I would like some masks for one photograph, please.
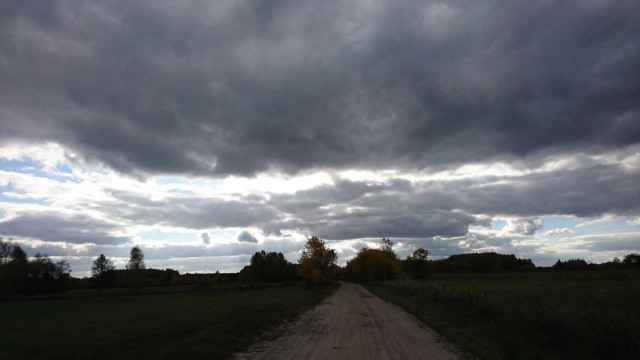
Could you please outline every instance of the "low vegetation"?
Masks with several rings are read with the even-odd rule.
[[[300,285],[247,287],[239,283],[240,289],[152,294],[132,296],[99,296],[3,302],[2,307],[3,312],[0,328],[3,340],[0,344],[0,358],[12,359],[224,359],[234,352],[245,349],[253,342],[255,337],[271,327],[315,304],[327,294],[329,290],[309,290]]]
[[[373,293],[402,306],[467,352],[482,359],[640,359],[640,273],[632,270],[614,271],[570,272],[555,271],[493,274],[436,274],[426,280],[402,280],[365,284]]]

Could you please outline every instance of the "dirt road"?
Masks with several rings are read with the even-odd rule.
[[[400,308],[377,297],[361,286],[344,282],[337,291],[318,305],[281,329],[283,335],[272,341],[267,341],[256,344],[245,353],[233,355],[232,359],[410,359],[427,359],[440,360],[459,359],[450,346],[439,339],[438,335]]]

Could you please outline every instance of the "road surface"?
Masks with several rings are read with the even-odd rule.
[[[391,304],[373,295],[362,286],[350,283],[343,283],[337,291],[318,305],[288,324],[279,329],[280,336],[274,340],[261,342],[251,347],[246,353],[236,354],[231,358],[236,360],[251,359],[394,359],[417,359],[448,360],[459,359],[453,347],[442,341],[437,334],[396,305]]]

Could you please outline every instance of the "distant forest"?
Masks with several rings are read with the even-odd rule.
[[[423,279],[434,273],[485,273],[547,271],[599,271],[640,269],[640,253],[627,254],[623,259],[616,258],[609,262],[594,264],[581,259],[559,260],[551,267],[538,267],[529,259],[521,259],[513,255],[499,254],[495,252],[460,254],[437,260],[429,260],[430,252],[425,249],[418,249],[404,259],[399,258],[393,249],[394,243],[389,239],[383,238],[378,249],[364,247],[343,268],[336,265],[337,253],[318,238],[314,236],[309,238],[300,258],[297,263],[288,262],[282,253],[259,251],[252,256],[250,262],[238,273],[181,273],[172,269],[149,269],[145,267],[143,251],[138,247],[132,247],[129,261],[124,269],[116,269],[112,261],[102,254],[95,259],[92,268],[92,276],[87,278],[70,277],[71,269],[67,261],[54,262],[48,256],[38,254],[30,260],[18,244],[0,239],[0,296],[4,298],[42,294],[60,293],[70,289],[94,289],[178,286],[192,285],[202,289],[217,283],[232,282],[259,283],[304,281],[307,286],[324,286],[338,279],[359,282],[388,280],[400,278]]]

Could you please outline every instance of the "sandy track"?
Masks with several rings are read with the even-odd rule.
[[[281,329],[283,334],[275,340],[262,342],[251,347],[246,353],[236,354],[231,358],[236,360],[245,359],[429,359],[438,360],[459,359],[451,346],[440,340],[438,335],[400,308],[377,297],[361,286],[344,282],[337,291],[318,305]]]

